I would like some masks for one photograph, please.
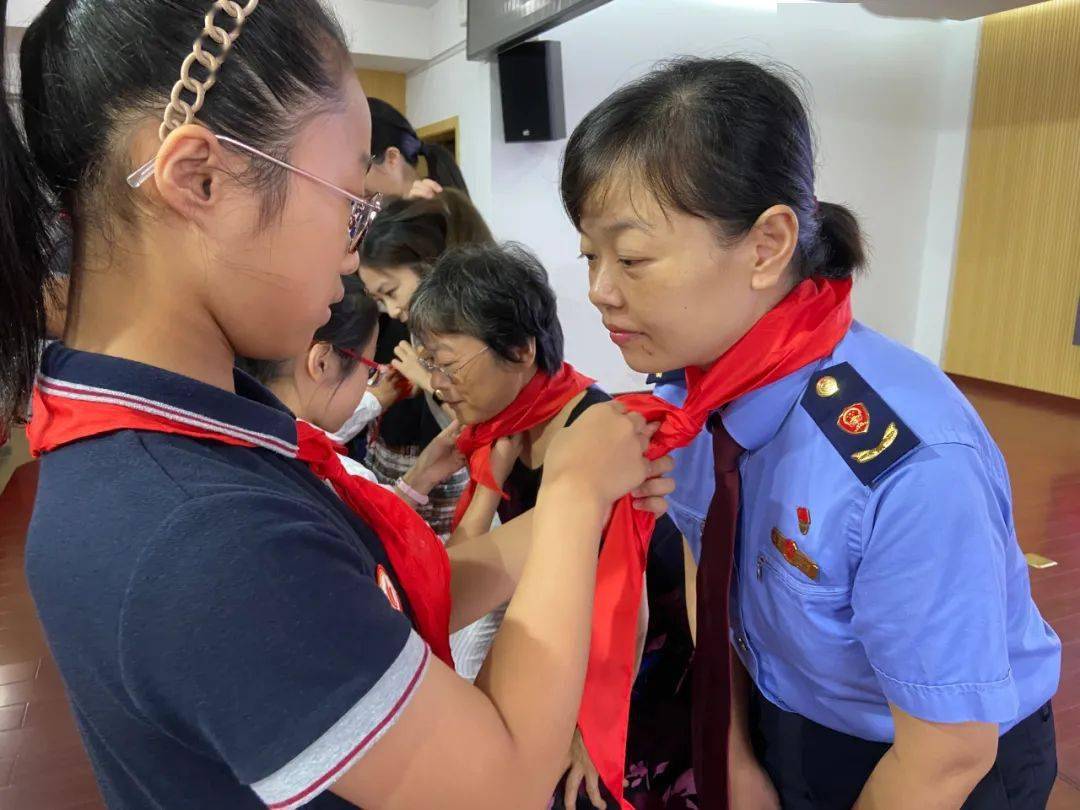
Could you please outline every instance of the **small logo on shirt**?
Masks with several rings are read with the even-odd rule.
[[[811,525],[811,516],[808,508],[800,506],[796,510],[800,533],[805,536],[808,535]]]
[[[376,570],[376,582],[378,586],[383,592],[392,607],[399,612],[403,612],[403,606],[399,595],[388,573],[380,563]]]
[[[840,428],[851,435],[861,435],[867,433],[870,427],[870,414],[865,404],[859,402],[846,407],[836,422]]]

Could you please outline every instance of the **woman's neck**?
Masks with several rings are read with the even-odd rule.
[[[234,352],[221,327],[193,295],[187,295],[182,282],[171,284],[166,281],[174,276],[165,266],[156,266],[153,259],[146,258],[123,265],[111,262],[98,265],[88,262],[75,273],[63,341],[72,348],[128,359],[163,369],[230,391],[234,390],[233,376]]]

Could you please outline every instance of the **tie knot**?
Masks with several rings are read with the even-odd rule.
[[[724,425],[719,413],[714,413],[709,418],[707,424],[709,430],[713,437],[714,464],[717,472],[730,472],[737,468],[738,460],[745,451],[732,437]]]

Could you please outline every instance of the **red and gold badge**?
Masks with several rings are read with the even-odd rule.
[[[376,571],[376,583],[383,592],[392,607],[399,612],[403,612],[403,605],[399,595],[388,573],[382,565],[378,565]]]
[[[807,535],[811,526],[811,518],[809,510],[805,507],[797,507],[797,516],[799,528],[802,535]]]
[[[774,546],[781,554],[787,563],[799,570],[810,580],[817,581],[820,575],[820,569],[817,563],[802,551],[794,540],[786,537],[779,529],[774,527],[771,533],[771,538]]]
[[[863,403],[859,402],[851,405],[844,409],[837,421],[838,426],[846,432],[852,435],[861,435],[867,433],[870,427],[870,415],[868,409]]]

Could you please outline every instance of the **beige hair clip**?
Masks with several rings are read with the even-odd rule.
[[[218,72],[239,35],[245,22],[258,5],[259,0],[248,0],[244,6],[233,0],[216,0],[206,15],[204,28],[194,43],[192,52],[182,63],[180,78],[173,87],[159,132],[160,139],[164,141],[169,132],[180,126],[191,123],[204,104],[206,94],[216,82]],[[231,33],[217,24],[217,12],[223,12],[234,21]],[[207,77],[201,81],[190,74],[196,62],[207,71]],[[180,96],[184,90],[195,95],[194,101],[189,103]],[[211,53],[207,48],[211,41],[219,46],[219,54]]]

